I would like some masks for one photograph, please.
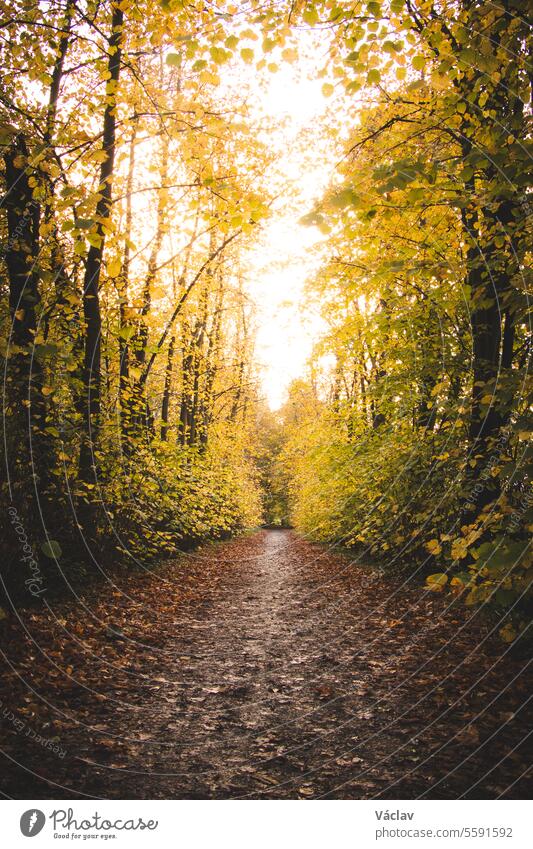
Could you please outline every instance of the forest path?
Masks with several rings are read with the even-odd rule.
[[[527,777],[509,787],[527,767],[525,699],[524,658],[510,659],[502,642],[487,637],[488,628],[459,601],[426,593],[417,580],[405,584],[306,541],[291,531],[263,531],[228,542],[208,545],[150,573],[114,575],[115,586],[97,587],[77,602],[65,601],[22,613],[24,628],[11,620],[6,627],[8,660],[18,673],[7,670],[3,697],[3,791],[9,796],[28,798],[96,797],[139,798],[414,798],[425,794],[435,798],[521,796],[529,794]],[[49,743],[39,742],[27,729],[32,729]],[[5,714],[5,706],[25,727]]]

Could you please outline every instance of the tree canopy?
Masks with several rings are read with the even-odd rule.
[[[4,196],[0,226],[2,275],[1,300],[5,475],[3,494],[44,556],[50,574],[87,573],[114,557],[134,562],[264,523],[292,523],[318,539],[370,550],[389,568],[417,571],[436,592],[449,587],[471,604],[489,604],[505,615],[501,635],[510,642],[525,626],[533,570],[529,546],[531,523],[530,233],[531,229],[531,25],[525,0],[494,4],[424,0],[210,3],[175,0],[53,0],[1,2],[0,140]],[[320,229],[322,264],[307,286],[307,310],[318,312],[324,329],[302,378],[292,384],[282,411],[269,412],[262,397],[254,340],[256,320],[247,254],[285,191],[250,80],[250,65],[259,81],[288,62],[319,78],[330,107],[314,137],[327,137],[340,156],[327,188],[301,220],[301,226]],[[9,592],[21,587],[9,516],[5,516]],[[302,48],[303,33],[311,37],[315,52]]]

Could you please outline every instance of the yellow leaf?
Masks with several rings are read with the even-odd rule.
[[[247,63],[249,63],[253,62],[254,58],[254,52],[252,49],[248,48],[243,48],[240,52],[240,54],[243,60]]]
[[[517,632],[513,627],[511,623],[508,623],[499,630],[499,634],[501,638],[504,642],[509,643],[513,642],[517,636]]]
[[[426,582],[428,589],[433,591],[438,592],[442,591],[448,581],[448,575],[441,573],[436,573],[431,575],[426,578]]]
[[[468,551],[468,547],[465,539],[460,538],[455,540],[452,544],[451,551],[452,558],[455,560],[463,559],[467,555]]]
[[[287,48],[282,51],[282,58],[286,61],[292,64],[292,63],[296,62],[298,58],[298,54],[296,49],[291,48]]]
[[[442,547],[437,539],[431,539],[426,545],[426,549],[432,554],[436,556],[440,554],[442,550]]]
[[[121,264],[119,260],[111,260],[107,265],[107,273],[110,278],[116,278],[120,274],[121,268]]]

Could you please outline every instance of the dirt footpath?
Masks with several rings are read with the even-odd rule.
[[[151,573],[122,573],[79,597],[19,612],[3,623],[2,648],[5,653],[0,712],[3,751],[0,787],[5,796],[19,798],[460,798],[521,798],[531,796],[531,715],[526,661],[493,636],[478,614],[451,597],[428,595],[418,581],[385,578],[373,569],[309,543],[290,531],[263,531],[248,537],[205,547]]]

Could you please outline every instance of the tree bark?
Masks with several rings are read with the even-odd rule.
[[[163,398],[162,403],[162,411],[161,436],[161,440],[166,442],[168,439],[168,430],[169,414],[171,391],[173,366],[173,362],[175,343],[175,335],[173,334],[170,340],[168,349]]]
[[[44,376],[40,358],[35,348],[37,329],[37,311],[40,300],[38,269],[40,206],[34,199],[28,173],[29,151],[24,134],[18,134],[4,154],[6,189],[5,205],[7,217],[7,245],[5,254],[9,283],[9,304],[11,323],[6,370],[6,411],[13,423],[12,431],[17,441],[17,448],[12,459],[13,471],[11,486],[27,492],[33,490],[33,482],[42,492],[49,477],[44,429],[46,425],[47,403],[43,391]]]
[[[128,457],[131,452],[130,438],[131,432],[131,390],[129,370],[129,341],[125,336],[125,332],[129,325],[127,314],[129,290],[130,255],[130,246],[133,216],[132,205],[132,196],[135,167],[135,151],[137,136],[138,119],[134,112],[132,123],[132,129],[129,147],[129,157],[128,172],[126,182],[126,206],[124,248],[121,272],[119,278],[119,297],[120,301],[119,312],[120,317],[119,340],[119,414],[121,441],[124,454]]]
[[[99,293],[99,286],[105,243],[105,225],[110,215],[112,198],[112,183],[114,168],[116,124],[116,94],[120,73],[122,33],[124,14],[119,4],[113,2],[112,9],[111,34],[109,40],[108,81],[106,85],[112,89],[107,98],[104,112],[102,149],[105,153],[105,159],[101,162],[99,194],[95,212],[97,241],[90,246],[86,260],[83,287],[83,310],[86,329],[83,376],[84,398],[84,410],[79,465],[79,478],[82,483],[88,483],[95,478],[97,465],[95,456],[101,424],[101,319]]]

